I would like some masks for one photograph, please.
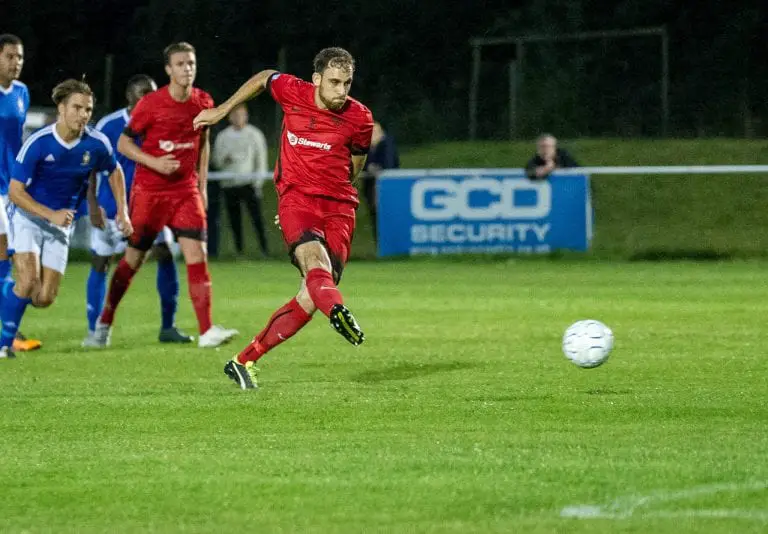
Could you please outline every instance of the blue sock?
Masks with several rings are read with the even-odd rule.
[[[11,263],[10,259],[6,259],[4,260],[0,260],[0,281],[3,281],[10,277]]]
[[[179,285],[178,275],[175,263],[172,259],[168,261],[160,261],[157,265],[157,290],[160,296],[162,320],[162,328],[165,329],[173,327],[175,323],[175,317],[178,305]]]
[[[8,258],[4,260],[0,260],[0,306],[3,298],[2,292],[2,288],[7,282],[11,281],[10,273],[11,271],[11,262]]]
[[[106,285],[107,273],[98,271],[92,267],[87,280],[87,290],[86,294],[87,304],[87,318],[89,331],[94,332],[96,323],[101,313],[103,307],[106,290]]]
[[[0,334],[0,347],[11,347],[18,331],[21,321],[27,305],[31,303],[31,299],[18,297],[12,290],[14,284],[5,284],[3,288],[4,298],[0,310],[0,316],[2,319],[2,330]]]

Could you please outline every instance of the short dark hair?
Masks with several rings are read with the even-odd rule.
[[[126,97],[130,101],[134,94],[140,94],[142,95],[152,91],[153,84],[156,85],[155,81],[149,76],[145,74],[136,74],[129,79],[126,86]]]
[[[187,52],[194,53],[196,52],[194,46],[187,42],[181,41],[182,42],[173,43],[167,46],[163,51],[165,63],[166,65],[170,65],[170,59],[173,54],[181,52]]]
[[[69,79],[60,83],[54,87],[51,97],[56,106],[65,101],[73,94],[81,94],[93,97],[94,93],[90,87],[86,82],[73,79]]]
[[[328,67],[338,68],[349,71],[353,71],[355,67],[355,61],[352,55],[345,49],[338,47],[330,47],[321,50],[315,57],[313,61],[314,72],[322,74]]]
[[[22,40],[17,36],[13,34],[7,33],[5,34],[0,34],[0,51],[3,50],[6,45],[23,46]]]

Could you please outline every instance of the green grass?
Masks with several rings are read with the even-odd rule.
[[[0,532],[604,532],[608,533],[763,532],[768,528],[768,489],[753,484],[768,482],[768,380],[768,361],[764,353],[768,299],[764,263],[630,263],[483,259],[351,263],[342,287],[369,339],[361,348],[347,346],[320,315],[294,338],[261,360],[261,390],[242,392],[222,374],[222,365],[297,288],[296,272],[284,262],[214,264],[215,320],[244,332],[232,348],[216,352],[157,345],[158,312],[151,265],[137,278],[118,314],[113,348],[98,353],[78,349],[84,330],[84,265],[73,265],[53,309],[28,313],[22,330],[44,338],[44,350],[0,363]],[[559,338],[567,325],[580,318],[601,318],[616,331],[616,348],[609,362],[596,370],[580,370],[563,359]],[[559,516],[564,506],[609,504],[616,499],[659,493],[629,515],[627,502],[616,512],[624,518],[572,519]],[[190,330],[194,323],[189,304],[183,297],[179,323]],[[722,489],[670,496],[669,492],[727,483]],[[703,517],[714,510],[742,517]]]

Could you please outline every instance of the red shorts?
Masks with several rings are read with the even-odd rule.
[[[142,190],[134,187],[131,192],[130,205],[130,219],[134,229],[129,241],[132,247],[145,251],[150,249],[157,235],[164,227],[168,226],[177,238],[184,237],[204,241],[206,240],[207,220],[202,198],[199,191],[195,190],[167,193],[161,193]]]
[[[279,197],[278,214],[284,240],[289,247],[292,263],[296,264],[293,254],[296,247],[304,243],[315,240],[324,243],[331,259],[334,278],[338,284],[344,267],[349,258],[355,226],[355,204],[326,197],[307,195],[292,189]]]

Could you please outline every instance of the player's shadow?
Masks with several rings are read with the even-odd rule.
[[[363,383],[377,383],[387,381],[409,380],[437,373],[469,369],[477,366],[477,364],[459,361],[453,361],[451,362],[443,362],[431,364],[403,364],[388,368],[364,371],[351,376],[352,381]]]

